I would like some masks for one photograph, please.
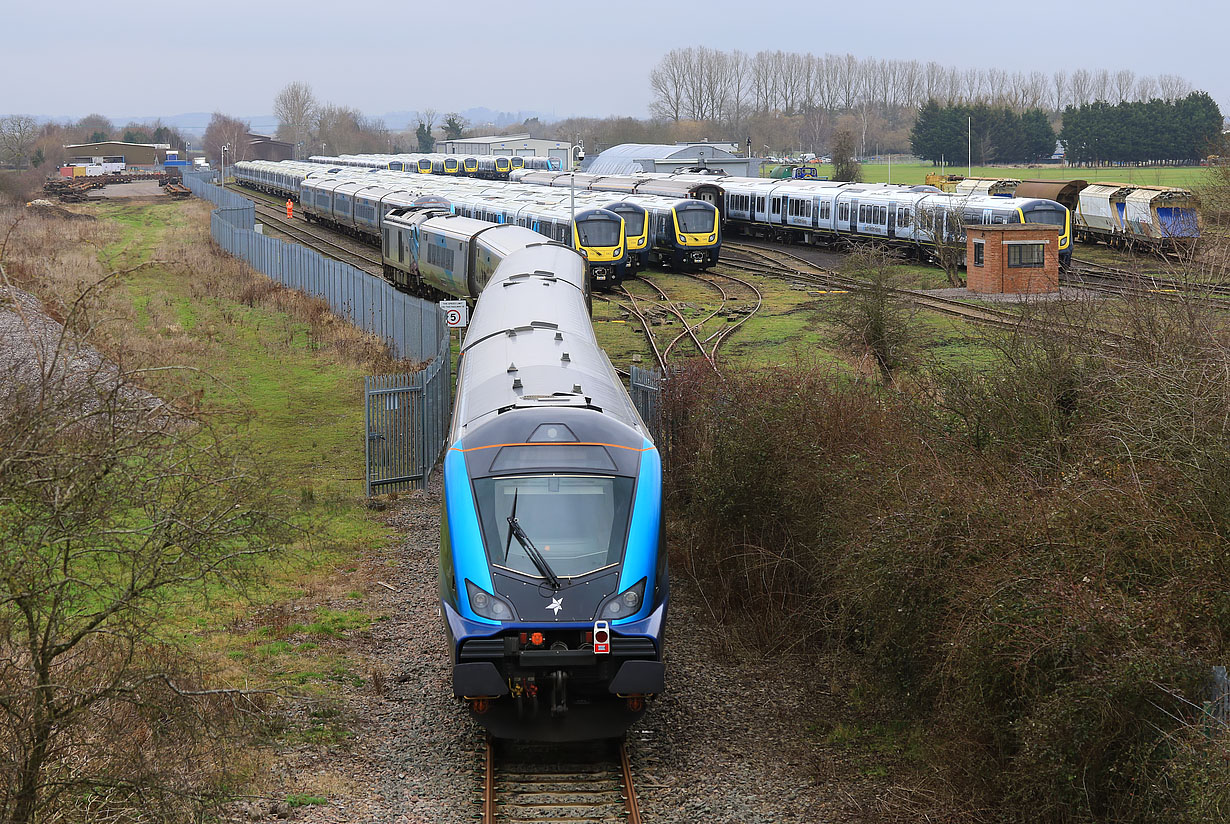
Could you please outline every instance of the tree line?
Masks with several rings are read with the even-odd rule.
[[[1050,157],[1055,151],[1056,137],[1045,112],[1040,109],[1030,109],[1020,113],[1007,106],[993,106],[980,102],[973,105],[944,105],[930,99],[920,108],[910,135],[912,152],[919,157],[937,164],[943,161],[958,165],[967,158],[979,165],[994,163],[1028,163]]]
[[[1021,113],[1037,109],[1057,116],[1067,106],[1080,106],[1099,101],[1118,102],[1180,99],[1193,89],[1189,82],[1174,74],[1137,76],[1132,69],[1012,72],[999,69],[960,68],[935,62],[866,58],[844,55],[765,51],[754,54],[698,46],[671,50],[650,72],[651,112],[658,119],[673,123],[702,122],[710,136],[742,142],[751,137],[753,148],[815,148],[827,145],[836,129],[852,129],[859,141],[860,153],[907,150],[914,113],[930,99],[947,106],[984,104]]]
[[[118,126],[102,115],[91,114],[76,121],[39,123],[33,116],[15,114],[0,118],[0,165],[16,169],[40,168],[45,166],[52,168],[62,165],[69,157],[65,145],[112,140],[135,143],[164,143],[182,151],[188,142],[179,130],[156,120],[151,123],[132,122]]]
[[[1065,144],[1067,161],[1071,163],[1170,163],[1197,162],[1214,150],[1221,137],[1223,118],[1218,106],[1206,92],[1198,91],[1177,100],[1124,101],[1114,105],[1102,101],[1064,110],[1061,138]]]
[[[398,131],[389,129],[381,118],[368,118],[357,109],[318,101],[308,83],[297,81],[289,84],[280,91],[274,100],[274,114],[278,120],[277,138],[295,144],[301,157],[317,154],[333,154],[393,152],[431,152],[435,148],[438,113],[431,108],[415,112],[409,129]],[[439,129],[446,140],[460,138],[468,125],[458,113],[447,113]]]

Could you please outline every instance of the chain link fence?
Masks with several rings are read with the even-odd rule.
[[[255,202],[233,191],[216,185],[217,172],[184,171],[183,181],[193,194],[218,206],[211,214],[210,235],[222,248],[284,286],[323,299],[335,315],[380,338],[396,357],[426,364],[423,370],[411,374],[373,377],[365,380],[365,419],[367,423],[367,494],[379,488],[424,487],[444,443],[449,421],[451,380],[450,333],[438,304],[401,293],[385,281],[348,264],[329,258],[301,245],[265,236],[255,231]]]

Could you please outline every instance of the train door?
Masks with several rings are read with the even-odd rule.
[[[857,199],[852,199],[850,203],[849,230],[853,233],[858,233],[859,203]]]
[[[891,201],[887,209],[887,236],[892,239],[895,236],[896,222],[896,203]]]
[[[993,209],[987,208],[983,208],[981,222],[984,225],[988,225],[994,223],[993,214]]]

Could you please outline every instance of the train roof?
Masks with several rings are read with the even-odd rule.
[[[575,251],[536,237],[537,241],[507,256],[480,296],[463,342],[454,425],[454,440],[509,411],[536,409],[556,414],[558,410],[596,408],[647,440],[648,434],[604,351],[597,345],[584,296],[584,261]]]

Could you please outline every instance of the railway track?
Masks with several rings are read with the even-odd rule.
[[[858,279],[842,275],[798,256],[782,250],[750,244],[731,244],[732,250],[747,258],[751,258],[749,271],[825,287],[830,290],[850,291],[865,288],[866,283]],[[926,294],[918,290],[895,288],[894,292],[918,306],[965,320],[998,327],[1016,327],[1024,322],[1020,316],[1008,311],[977,305],[965,301]],[[725,265],[743,269],[750,263],[727,260]]]
[[[483,757],[480,821],[484,824],[564,824],[640,824],[642,820],[634,786],[630,759],[625,741],[576,744],[529,744],[501,741],[486,736]]]
[[[1072,270],[1064,276],[1065,282],[1100,291],[1157,296],[1163,299],[1179,300],[1181,296],[1193,298],[1224,308],[1230,308],[1230,285],[1222,283],[1201,283],[1139,273],[1132,270],[1110,266],[1092,261],[1074,258]]]
[[[312,228],[310,224],[286,218],[283,210],[280,214],[276,208],[265,204],[260,201],[255,201],[255,211],[262,222],[273,227],[277,231],[290,237],[294,240],[327,256],[350,264],[377,277],[383,277],[383,268],[380,258],[334,241],[325,235],[326,230]]]
[[[664,369],[671,355],[686,338],[693,348],[716,369],[721,345],[763,307],[763,295],[754,283],[730,274],[710,271],[701,273],[674,273],[680,276],[694,279],[717,292],[718,303],[701,317],[688,317],[680,303],[672,298],[659,283],[652,279],[643,277],[639,279],[656,293],[651,300],[634,293],[624,285],[621,290],[629,302],[612,301],[637,318],[646,334],[659,366]],[[684,329],[661,345],[656,338],[650,306],[663,309],[682,324]],[[717,324],[717,329],[706,329],[706,324]],[[745,291],[748,295],[738,295],[735,291]]]

